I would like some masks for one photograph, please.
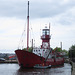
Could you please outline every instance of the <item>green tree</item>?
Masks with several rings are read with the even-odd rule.
[[[63,48],[62,52],[68,53],[68,51],[64,49]]]
[[[69,57],[71,58],[75,58],[75,44],[73,45],[69,48]]]
[[[57,47],[53,49],[56,51],[54,52],[61,52],[62,51],[61,48]]]
[[[75,45],[73,45],[68,49],[71,50],[75,50]]]
[[[32,52],[32,47],[29,47],[28,50],[28,52]],[[23,50],[27,50],[27,48],[23,48],[25,49],[21,49]]]
[[[69,53],[67,50],[64,49],[61,51],[66,53],[66,56],[69,56],[68,52]]]
[[[65,52],[66,54],[67,57],[68,55],[68,51],[64,49],[62,51],[60,47],[56,47],[55,49],[54,47],[55,52]]]

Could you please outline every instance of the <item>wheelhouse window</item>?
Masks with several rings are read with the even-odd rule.
[[[49,35],[49,31],[47,31],[47,35]]]
[[[42,34],[45,35],[49,35],[49,29],[43,29],[43,30]]]
[[[45,31],[43,31],[43,35],[45,35]]]

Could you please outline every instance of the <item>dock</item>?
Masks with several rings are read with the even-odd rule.
[[[0,63],[18,63],[18,61],[16,60],[7,60],[3,61],[0,61]]]

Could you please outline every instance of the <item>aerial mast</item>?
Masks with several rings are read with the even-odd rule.
[[[60,42],[61,49],[62,51],[62,42]]]
[[[29,0],[28,3],[28,11],[27,22],[27,50],[28,52],[29,42]]]

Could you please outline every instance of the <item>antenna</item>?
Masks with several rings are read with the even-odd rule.
[[[61,49],[62,51],[62,42],[60,42]]]

